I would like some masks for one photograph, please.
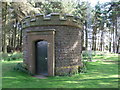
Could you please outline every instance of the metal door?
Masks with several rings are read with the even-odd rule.
[[[48,63],[47,54],[47,49],[48,43],[45,41],[40,41],[36,43],[36,73],[39,74],[44,75],[48,75],[48,64],[47,61]]]

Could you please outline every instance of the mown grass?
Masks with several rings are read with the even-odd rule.
[[[98,54],[97,54],[93,57],[93,61],[94,59],[105,60],[114,61],[118,61],[119,60],[118,57],[119,59],[118,54],[110,53],[104,53],[100,55]]]
[[[22,62],[22,60],[16,60],[14,61],[2,61],[2,66],[3,64],[2,70],[2,74],[3,74],[2,78],[3,86],[1,87],[6,88],[118,88],[118,63],[110,62],[96,61],[98,62],[88,62],[87,65],[87,73],[82,73],[71,76],[61,76],[47,77],[47,79],[39,79],[28,75],[24,73],[18,71],[14,71],[13,68],[18,62]],[[105,56],[106,60],[113,60],[117,61],[118,60],[118,56],[115,54],[110,54],[110,56]],[[98,58],[102,60],[104,58],[100,58],[99,55],[97,57],[96,55],[92,58],[96,59],[94,58],[98,59]]]

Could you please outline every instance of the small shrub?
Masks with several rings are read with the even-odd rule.
[[[27,69],[26,65],[22,63],[18,63],[14,68],[14,70],[23,72],[33,76],[35,74],[33,74]]]
[[[23,54],[21,53],[13,53],[10,58],[12,59],[10,60],[14,60],[23,58]]]
[[[78,73],[86,73],[87,71],[87,62],[89,61],[82,61],[83,65],[82,67],[78,67]]]
[[[88,61],[91,61],[92,60],[92,56],[95,56],[96,54],[96,53],[92,51],[93,52],[87,51],[83,51],[82,54],[82,62],[83,66],[78,68],[78,72],[81,73],[86,73],[87,71],[87,65]]]
[[[4,60],[9,60],[9,54],[7,53],[1,53],[1,57],[2,55],[1,59]]]
[[[96,52],[95,51],[91,51],[91,54],[92,56],[96,56]]]
[[[89,62],[92,58],[93,55],[95,55],[91,53],[93,52],[87,51],[83,51],[82,54],[82,60],[89,60]]]
[[[1,57],[2,55],[2,60],[9,61],[13,60],[22,59],[23,58],[23,54],[21,53],[16,52],[11,54],[6,53],[2,53],[2,54]]]

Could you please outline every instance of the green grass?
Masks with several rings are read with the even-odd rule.
[[[115,54],[111,53],[113,54],[108,53],[104,53],[101,55],[96,54],[92,59],[95,60],[99,60],[103,61],[101,60],[114,61],[118,61],[119,59],[118,58],[118,54]]]
[[[49,77],[46,79],[39,79],[28,75],[24,73],[18,71],[14,71],[13,68],[16,64],[22,61],[23,60],[17,60],[13,61],[2,61],[2,65],[3,65],[2,69],[3,74],[2,79],[3,84],[3,88],[118,88],[118,64],[114,62],[105,62],[101,61],[93,62],[88,62],[87,65],[87,73],[82,73],[71,76],[59,76]],[[117,61],[118,59],[116,58],[118,58],[116,54],[109,54],[109,55],[102,58],[103,59],[112,60]],[[95,59],[101,59],[98,54],[98,56],[97,56],[92,57]]]

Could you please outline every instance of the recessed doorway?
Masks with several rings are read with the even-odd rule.
[[[36,74],[41,75],[47,76],[48,74],[48,42],[46,41],[38,41],[35,43],[36,51]]]

